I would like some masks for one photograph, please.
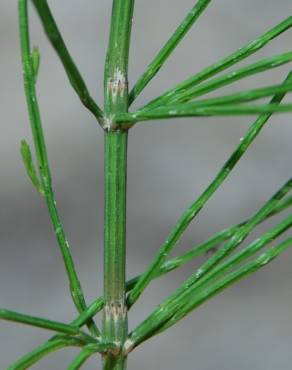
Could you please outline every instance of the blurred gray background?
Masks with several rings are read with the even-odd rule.
[[[0,273],[1,307],[68,322],[76,316],[68,291],[63,266],[44,203],[29,183],[19,156],[19,143],[22,138],[31,139],[23,92],[19,55],[16,1],[1,0],[0,9],[0,87],[1,125],[0,248],[1,252]],[[292,252],[288,251],[272,264],[207,303],[167,333],[154,338],[136,350],[129,359],[129,369],[268,370],[292,368]],[[193,119],[143,123],[130,131],[129,144],[128,238],[127,274],[130,278],[144,269],[186,206],[198,196],[228,157],[252,121],[253,117]],[[33,10],[31,14],[33,44],[39,45],[42,57],[38,87],[43,120],[58,203],[88,302],[101,293],[102,281],[102,233],[103,183],[102,176],[103,134],[93,118],[81,105],[70,86],[59,62],[44,35]],[[291,115],[274,116],[221,189],[217,192],[185,235],[175,251],[179,253],[210,236],[213,232],[249,217],[292,174]],[[256,37],[292,13],[291,0],[214,0],[158,75],[137,101],[137,107],[202,68]],[[51,0],[50,4],[73,56],[94,95],[102,105],[102,77],[111,7],[110,0],[63,1]],[[134,18],[130,65],[130,82],[134,82],[195,1],[191,0],[137,0]],[[0,322],[0,369],[6,369],[10,363],[48,338],[51,333],[10,323]],[[150,310],[179,285],[194,268],[194,263],[153,283],[131,312],[130,328],[141,321]],[[239,82],[223,92],[281,82],[291,65]],[[292,50],[292,29],[271,43],[249,61]],[[77,351],[71,349],[58,352],[34,367],[42,370],[65,369]],[[89,369],[101,368],[94,357],[84,368]],[[274,219],[251,236],[250,241],[261,231],[275,223]]]

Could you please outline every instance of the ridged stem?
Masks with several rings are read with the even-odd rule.
[[[125,303],[126,283],[125,276],[126,242],[126,189],[127,167],[127,132],[119,131],[110,131],[105,133],[105,210],[104,218],[105,222],[104,227],[104,299],[105,301],[103,323],[103,341],[119,343],[121,347],[127,335],[127,311]],[[124,369],[124,358],[121,356],[115,356],[109,355],[105,362],[105,369]]]
[[[103,323],[103,341],[115,343],[122,348],[128,333],[127,316],[127,311],[125,299],[126,291],[125,269],[126,255],[126,204],[127,172],[127,124],[118,125],[114,123],[114,115],[128,112],[128,61],[132,20],[134,5],[134,0],[114,0],[113,3],[109,41],[104,74],[105,100],[104,115],[105,144],[104,163],[105,198],[104,215],[104,300]],[[105,370],[124,370],[126,366],[126,358],[121,351],[105,353],[103,365]]]

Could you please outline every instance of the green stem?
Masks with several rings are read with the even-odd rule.
[[[103,341],[123,343],[127,335],[127,311],[125,303],[126,284],[125,279],[126,236],[126,199],[127,145],[127,132],[113,131],[105,132],[105,216],[104,249],[104,297],[105,303],[104,308],[103,331]],[[120,360],[119,365],[115,366],[112,365],[108,368],[123,369],[123,359]],[[116,362],[113,358],[109,362]]]
[[[129,104],[128,89],[128,62],[131,30],[134,5],[134,0],[114,0],[113,3],[110,34],[104,74],[105,100],[105,114],[104,123],[105,135],[104,176],[105,186],[104,227],[104,295],[103,328],[102,336],[104,342],[112,342],[122,347],[128,332],[127,311],[125,299],[126,293],[125,268],[126,256],[126,199],[127,177],[127,124],[118,125],[113,122],[113,118],[116,114],[127,113]],[[109,352],[104,355],[104,369],[111,370],[124,370],[126,366],[126,357],[120,351],[116,352]]]

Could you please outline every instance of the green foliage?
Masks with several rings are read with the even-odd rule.
[[[32,0],[48,39],[60,59],[70,82],[85,107],[93,114],[104,131],[105,141],[105,209],[104,260],[104,294],[88,306],[77,274],[67,238],[57,210],[36,91],[37,76],[40,64],[40,55],[37,48],[31,49],[30,44],[27,0],[18,0],[20,37],[25,92],[35,152],[36,170],[30,147],[23,139],[20,150],[26,171],[33,185],[45,200],[67,274],[71,295],[79,316],[69,324],[27,315],[0,308],[0,319],[7,320],[53,331],[57,334],[10,366],[7,370],[20,370],[29,368],[46,356],[65,347],[81,347],[80,352],[69,366],[69,370],[79,369],[92,355],[102,353],[104,370],[125,370],[127,355],[144,341],[168,329],[205,302],[232,284],[263,267],[292,245],[292,238],[287,238],[280,242],[275,241],[292,227],[292,213],[252,242],[240,249],[245,239],[252,234],[258,225],[290,208],[292,204],[292,198],[289,194],[292,187],[292,178],[287,182],[253,215],[243,222],[218,232],[200,244],[192,247],[183,254],[171,259],[170,255],[185,231],[208,201],[221,185],[275,112],[292,112],[292,104],[281,104],[285,95],[292,90],[292,72],[279,84],[208,98],[201,97],[239,80],[292,62],[292,52],[287,52],[266,58],[240,68],[217,75],[260,50],[273,39],[292,27],[292,17],[288,18],[251,42],[215,63],[205,68],[133,112],[129,111],[130,105],[154,77],[197,19],[212,4],[212,0],[198,0],[129,92],[128,87],[128,63],[134,0],[114,0],[108,50],[105,66],[104,83],[105,104],[103,109],[93,100],[79,71],[70,54],[46,0]],[[145,271],[127,282],[125,278],[126,232],[127,151],[128,131],[136,123],[149,120],[191,116],[214,116],[259,114],[222,168],[203,192],[183,213]],[[153,280],[184,265],[200,255],[213,249],[217,250],[168,297],[162,302],[135,328],[129,334],[127,323],[128,312]],[[103,309],[103,321],[101,330],[97,327],[94,318]],[[272,97],[269,103],[258,105],[245,104],[266,97]]]
[[[35,77],[36,78],[37,78],[40,64],[40,55],[39,51],[37,47],[34,47],[32,50],[31,55],[31,59],[33,70]]]
[[[44,195],[44,190],[38,177],[32,158],[31,151],[29,146],[25,140],[22,140],[21,143],[20,150],[24,165],[29,178],[36,189],[41,195]]]

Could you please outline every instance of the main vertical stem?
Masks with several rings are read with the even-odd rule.
[[[105,244],[104,257],[104,293],[105,305],[104,310],[103,333],[104,341],[111,342],[117,342],[122,345],[127,335],[127,310],[125,304],[125,268],[126,246],[126,206],[127,148],[127,132],[117,131],[110,131],[105,133],[105,208],[104,242]],[[117,359],[113,356],[108,356],[106,369],[124,369],[124,365],[125,360],[122,356]]]
[[[114,0],[113,4],[110,35],[106,61],[104,82],[105,88],[105,110],[104,124],[105,134],[105,159],[104,163],[105,189],[104,234],[104,295],[105,303],[103,317],[103,341],[114,342],[122,347],[128,333],[126,300],[125,277],[126,253],[126,201],[127,179],[127,141],[128,133],[124,125],[118,125],[114,123],[114,116],[118,113],[124,113],[128,111],[128,60],[131,28],[134,4],[134,0]],[[126,370],[126,357],[121,353],[107,353],[104,358],[104,370]]]

